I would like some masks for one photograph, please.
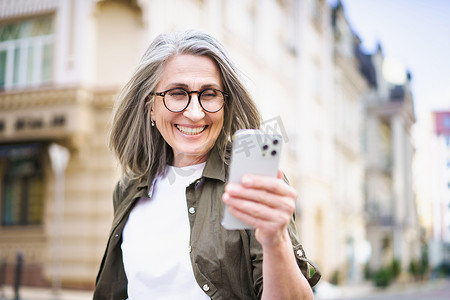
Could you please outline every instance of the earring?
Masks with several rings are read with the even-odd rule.
[[[155,123],[153,119],[151,119],[151,126],[154,127],[155,125]]]

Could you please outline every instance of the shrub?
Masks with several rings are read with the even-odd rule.
[[[339,283],[339,270],[335,270],[332,274],[331,281],[332,284],[334,285],[338,285]]]
[[[392,272],[390,268],[381,268],[375,272],[372,277],[372,279],[374,282],[375,286],[380,287],[386,287],[390,284],[392,279],[393,279]]]
[[[400,261],[397,259],[393,259],[390,269],[391,269],[393,279],[397,278],[400,274],[401,272],[401,268]]]
[[[371,271],[369,262],[367,262],[364,266],[364,271],[363,269],[364,275],[364,279],[368,280],[372,278],[372,271]]]

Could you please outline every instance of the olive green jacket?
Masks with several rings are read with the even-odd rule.
[[[191,231],[190,238],[190,255],[194,273],[197,283],[211,299],[223,300],[240,299],[260,299],[262,294],[262,248],[255,238],[254,230],[227,230],[222,227],[221,220],[223,213],[224,205],[221,199],[228,176],[228,168],[222,161],[216,149],[213,148],[205,166],[202,177],[187,187],[186,192],[187,203],[186,212],[189,217]],[[116,186],[113,197],[114,209],[114,218],[107,245],[97,277],[93,300],[107,299],[122,300],[127,298],[127,280],[124,268],[121,247],[123,230],[134,204],[142,197],[151,197],[154,178],[149,178],[147,182],[132,180],[126,180]],[[304,251],[299,242],[293,218],[289,228],[289,232],[298,264],[312,287],[320,280],[320,273],[316,266],[306,258]],[[308,262],[315,268],[315,274],[310,278]]]

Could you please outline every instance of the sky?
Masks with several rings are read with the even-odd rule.
[[[378,44],[380,43],[384,57],[400,62],[412,75],[411,85],[416,115],[418,120],[422,117],[429,116],[430,112],[437,110],[450,110],[450,0],[341,0],[344,7],[344,12],[353,30],[362,40],[363,49],[369,54],[375,52]],[[328,3],[335,3],[335,0],[329,0]]]

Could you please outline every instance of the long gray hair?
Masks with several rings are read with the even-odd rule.
[[[216,145],[223,161],[228,162],[226,147],[235,131],[244,128],[259,128],[261,118],[254,102],[241,81],[238,70],[231,61],[221,43],[210,35],[196,31],[181,32],[161,34],[153,41],[145,53],[132,77],[122,90],[114,106],[112,124],[109,135],[109,147],[118,158],[124,175],[134,179],[141,179],[148,176],[155,176],[163,173],[166,165],[173,163],[173,153],[171,148],[165,141],[157,129],[151,126],[150,111],[155,98],[148,95],[155,89],[162,75],[166,61],[173,55],[182,54],[189,54],[206,56],[214,60],[217,64],[222,81],[224,90],[229,94],[224,107],[224,122],[223,127],[216,141]]]

